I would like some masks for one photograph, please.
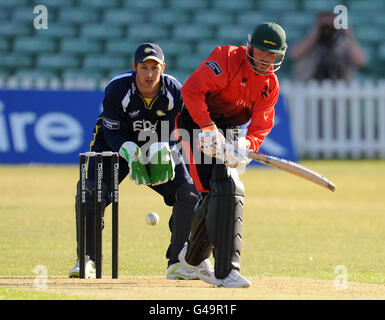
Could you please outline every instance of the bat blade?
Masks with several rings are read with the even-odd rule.
[[[324,176],[319,173],[312,170],[304,166],[294,162],[276,157],[255,152],[248,150],[248,157],[253,160],[275,167],[279,169],[295,175],[308,180],[330,190],[334,192],[336,188],[335,185]]]

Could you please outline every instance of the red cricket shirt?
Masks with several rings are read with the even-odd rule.
[[[278,99],[279,91],[279,83],[276,75],[256,75],[248,63],[246,53],[246,47],[223,46],[215,48],[207,59],[203,61],[187,80],[181,89],[183,100],[192,118],[201,128],[224,117],[233,126],[245,124],[251,119],[246,137],[251,142],[250,149],[257,151],[265,138],[270,132],[274,124],[274,107]]]

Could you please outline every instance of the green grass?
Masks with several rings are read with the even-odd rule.
[[[383,269],[385,258],[383,254],[383,243],[385,239],[384,200],[382,194],[385,187],[385,161],[315,161],[303,163],[325,175],[336,184],[337,190],[333,193],[293,176],[289,176],[275,170],[267,174],[265,182],[256,180],[264,179],[264,175],[255,175],[255,183],[246,181],[247,187],[245,222],[247,226],[244,236],[244,266],[247,273],[259,273],[269,275],[285,275],[323,279],[335,279],[334,267],[338,265],[346,266],[350,281],[384,283],[385,276]]]
[[[276,169],[249,169],[241,176],[246,192],[243,230],[242,271],[245,276],[282,276],[305,277],[316,279],[335,279],[334,269],[338,264],[347,267],[349,281],[384,283],[385,276],[383,246],[385,239],[385,202],[383,195],[385,188],[385,160],[367,161],[304,161],[303,164],[323,174],[336,184],[337,190],[333,193],[312,183]],[[0,166],[1,185],[0,220],[0,278],[12,276],[36,276],[33,271],[38,264],[47,267],[49,277],[66,276],[75,262],[75,224],[74,199],[78,170],[78,166]],[[120,186],[120,275],[164,276],[167,262],[165,256],[170,237],[168,225],[171,209],[164,204],[162,199],[149,188],[136,185],[127,179]],[[111,215],[109,207],[106,212],[103,249],[104,253],[104,274],[111,274]],[[160,223],[156,226],[146,226],[145,215],[152,210],[160,215]],[[13,290],[1,289],[0,294],[2,298],[15,297]],[[22,293],[21,298],[36,294],[37,299],[44,297],[38,292]]]
[[[50,293],[40,292],[36,290],[35,291],[29,290],[24,290],[4,288],[0,288],[0,300],[85,300],[78,297],[75,297],[67,295],[52,294]]]

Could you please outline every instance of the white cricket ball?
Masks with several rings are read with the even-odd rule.
[[[154,213],[155,212],[151,212],[146,215],[146,223],[149,225],[154,225],[158,224],[159,220],[159,218],[158,214]]]

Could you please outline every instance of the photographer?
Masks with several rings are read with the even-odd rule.
[[[317,15],[315,24],[311,32],[305,39],[294,45],[289,53],[294,62],[293,69],[293,75],[295,80],[307,81],[311,79],[322,80],[326,79],[352,81],[355,71],[365,64],[366,58],[363,50],[354,38],[351,29],[336,29],[333,24],[335,17],[331,12],[322,12]]]

